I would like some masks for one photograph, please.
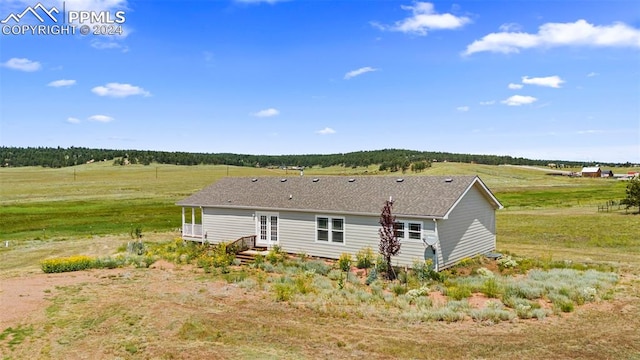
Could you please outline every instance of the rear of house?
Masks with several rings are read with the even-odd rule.
[[[410,176],[403,178],[384,176],[345,177],[331,176],[315,178],[301,176],[288,178],[224,178],[205,189],[177,203],[183,208],[183,239],[214,243],[229,242],[244,236],[256,235],[256,246],[269,247],[277,245],[289,253],[303,253],[313,256],[337,259],[344,252],[353,254],[368,246],[377,252],[379,242],[380,212],[386,200],[393,200],[393,213],[396,217],[396,233],[402,244],[400,254],[392,259],[394,264],[411,266],[414,261],[432,260],[438,269],[449,267],[461,259],[495,251],[495,210],[503,207],[481,180],[475,176],[435,177],[427,176]],[[201,224],[195,224],[196,212],[200,212]],[[186,215],[189,209],[191,213],[191,223]]]

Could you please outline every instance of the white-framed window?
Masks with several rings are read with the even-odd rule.
[[[319,242],[335,243],[344,244],[345,238],[344,234],[345,232],[345,219],[342,217],[337,217],[318,215],[320,216],[316,216],[316,241]]]
[[[396,237],[401,240],[421,241],[422,239],[423,222],[419,221],[411,220],[396,220],[394,225]]]

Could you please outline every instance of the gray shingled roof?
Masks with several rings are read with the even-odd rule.
[[[334,176],[315,177],[309,176],[298,176],[285,178],[271,177],[250,178],[244,177],[230,177],[224,178],[176,204],[182,206],[264,209],[363,214],[379,215],[385,201],[391,197],[394,202],[394,215],[443,218],[471,186],[476,186],[483,192],[490,203],[496,208],[503,207],[477,176],[407,176],[398,181],[399,177],[383,176],[358,176],[354,177]]]

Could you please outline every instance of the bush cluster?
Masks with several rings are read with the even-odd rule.
[[[41,263],[41,267],[44,273],[58,273],[78,271],[94,268],[96,267],[96,259],[88,256],[78,255],[79,256],[74,256],[62,258],[58,258],[43,260]]]

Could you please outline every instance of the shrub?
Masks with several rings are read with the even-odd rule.
[[[500,294],[502,291],[500,284],[498,282],[495,277],[488,277],[490,278],[486,278],[481,288],[481,292],[485,295],[490,298],[498,298]]]
[[[370,285],[375,281],[378,279],[378,273],[376,269],[374,267],[369,273],[365,281],[366,286],[367,285]]]
[[[308,271],[312,270],[317,274],[324,276],[328,274],[331,269],[332,268],[323,261],[318,260],[314,260],[312,261],[307,261],[302,264],[302,268]]]
[[[388,266],[383,256],[382,255],[378,255],[376,258],[375,265],[375,270],[379,273],[377,274],[386,273],[388,269]]]
[[[239,283],[247,279],[248,275],[245,271],[240,271],[238,272],[231,272],[223,275],[223,278],[229,283]]]
[[[147,251],[145,244],[141,241],[136,241],[128,243],[127,248],[127,252],[137,255],[144,255]]]
[[[466,286],[462,285],[456,285],[448,287],[445,290],[445,295],[455,300],[460,300],[465,299],[470,297],[472,293],[470,288]]]
[[[57,273],[77,271],[95,268],[97,264],[96,259],[88,256],[70,256],[72,257],[60,258],[49,259],[41,261],[41,267],[44,273]]]
[[[426,316],[429,320],[441,321],[445,321],[449,323],[452,322],[462,321],[466,317],[465,313],[456,311],[446,307],[442,308],[439,308],[429,312]]]
[[[489,277],[494,277],[495,275],[492,271],[486,268],[482,267],[476,270],[476,274],[477,274],[482,277],[488,278]]]
[[[515,268],[518,264],[516,260],[512,259],[512,257],[508,255],[505,256],[497,260],[497,264],[500,269],[502,270],[506,269]]]
[[[470,311],[471,318],[475,321],[489,321],[493,323],[498,323],[501,321],[510,321],[516,316],[513,312],[501,309],[491,308],[485,308],[481,309],[474,309]]]
[[[440,281],[441,279],[440,274],[434,270],[433,265],[433,261],[430,259],[423,261],[419,261],[417,260],[413,262],[412,269],[413,272],[419,281],[423,283],[427,281],[432,280]]]
[[[337,264],[340,270],[345,272],[349,272],[351,268],[352,259],[350,254],[348,253],[342,253],[339,258],[337,262]]]
[[[272,287],[275,293],[276,301],[288,301],[292,299],[295,294],[295,288],[290,279],[286,277],[281,277]]]
[[[394,283],[391,288],[391,291],[397,296],[405,294],[407,292],[407,288],[403,285],[399,283]]]
[[[103,268],[112,269],[120,267],[125,265],[125,258],[123,257],[118,257],[114,258],[108,257],[104,257],[106,258],[101,258],[95,259],[94,267],[97,268]]]
[[[303,294],[313,293],[316,291],[313,285],[313,281],[315,276],[315,272],[311,271],[306,271],[295,278],[294,283],[296,289],[298,293]]]
[[[549,298],[552,302],[555,310],[557,311],[566,312],[572,312],[574,309],[574,305],[573,301],[566,296],[565,295],[557,294],[551,294],[550,293]]]
[[[267,255],[266,256],[266,260],[272,264],[275,265],[279,263],[283,263],[285,259],[286,255],[278,245],[274,245],[269,251]]]
[[[253,263],[254,267],[259,267],[264,263],[265,259],[263,255],[261,254],[256,254],[254,257],[254,261]]]
[[[356,254],[356,267],[360,269],[368,269],[372,267],[375,260],[373,251],[370,247],[366,247],[359,250]]]

